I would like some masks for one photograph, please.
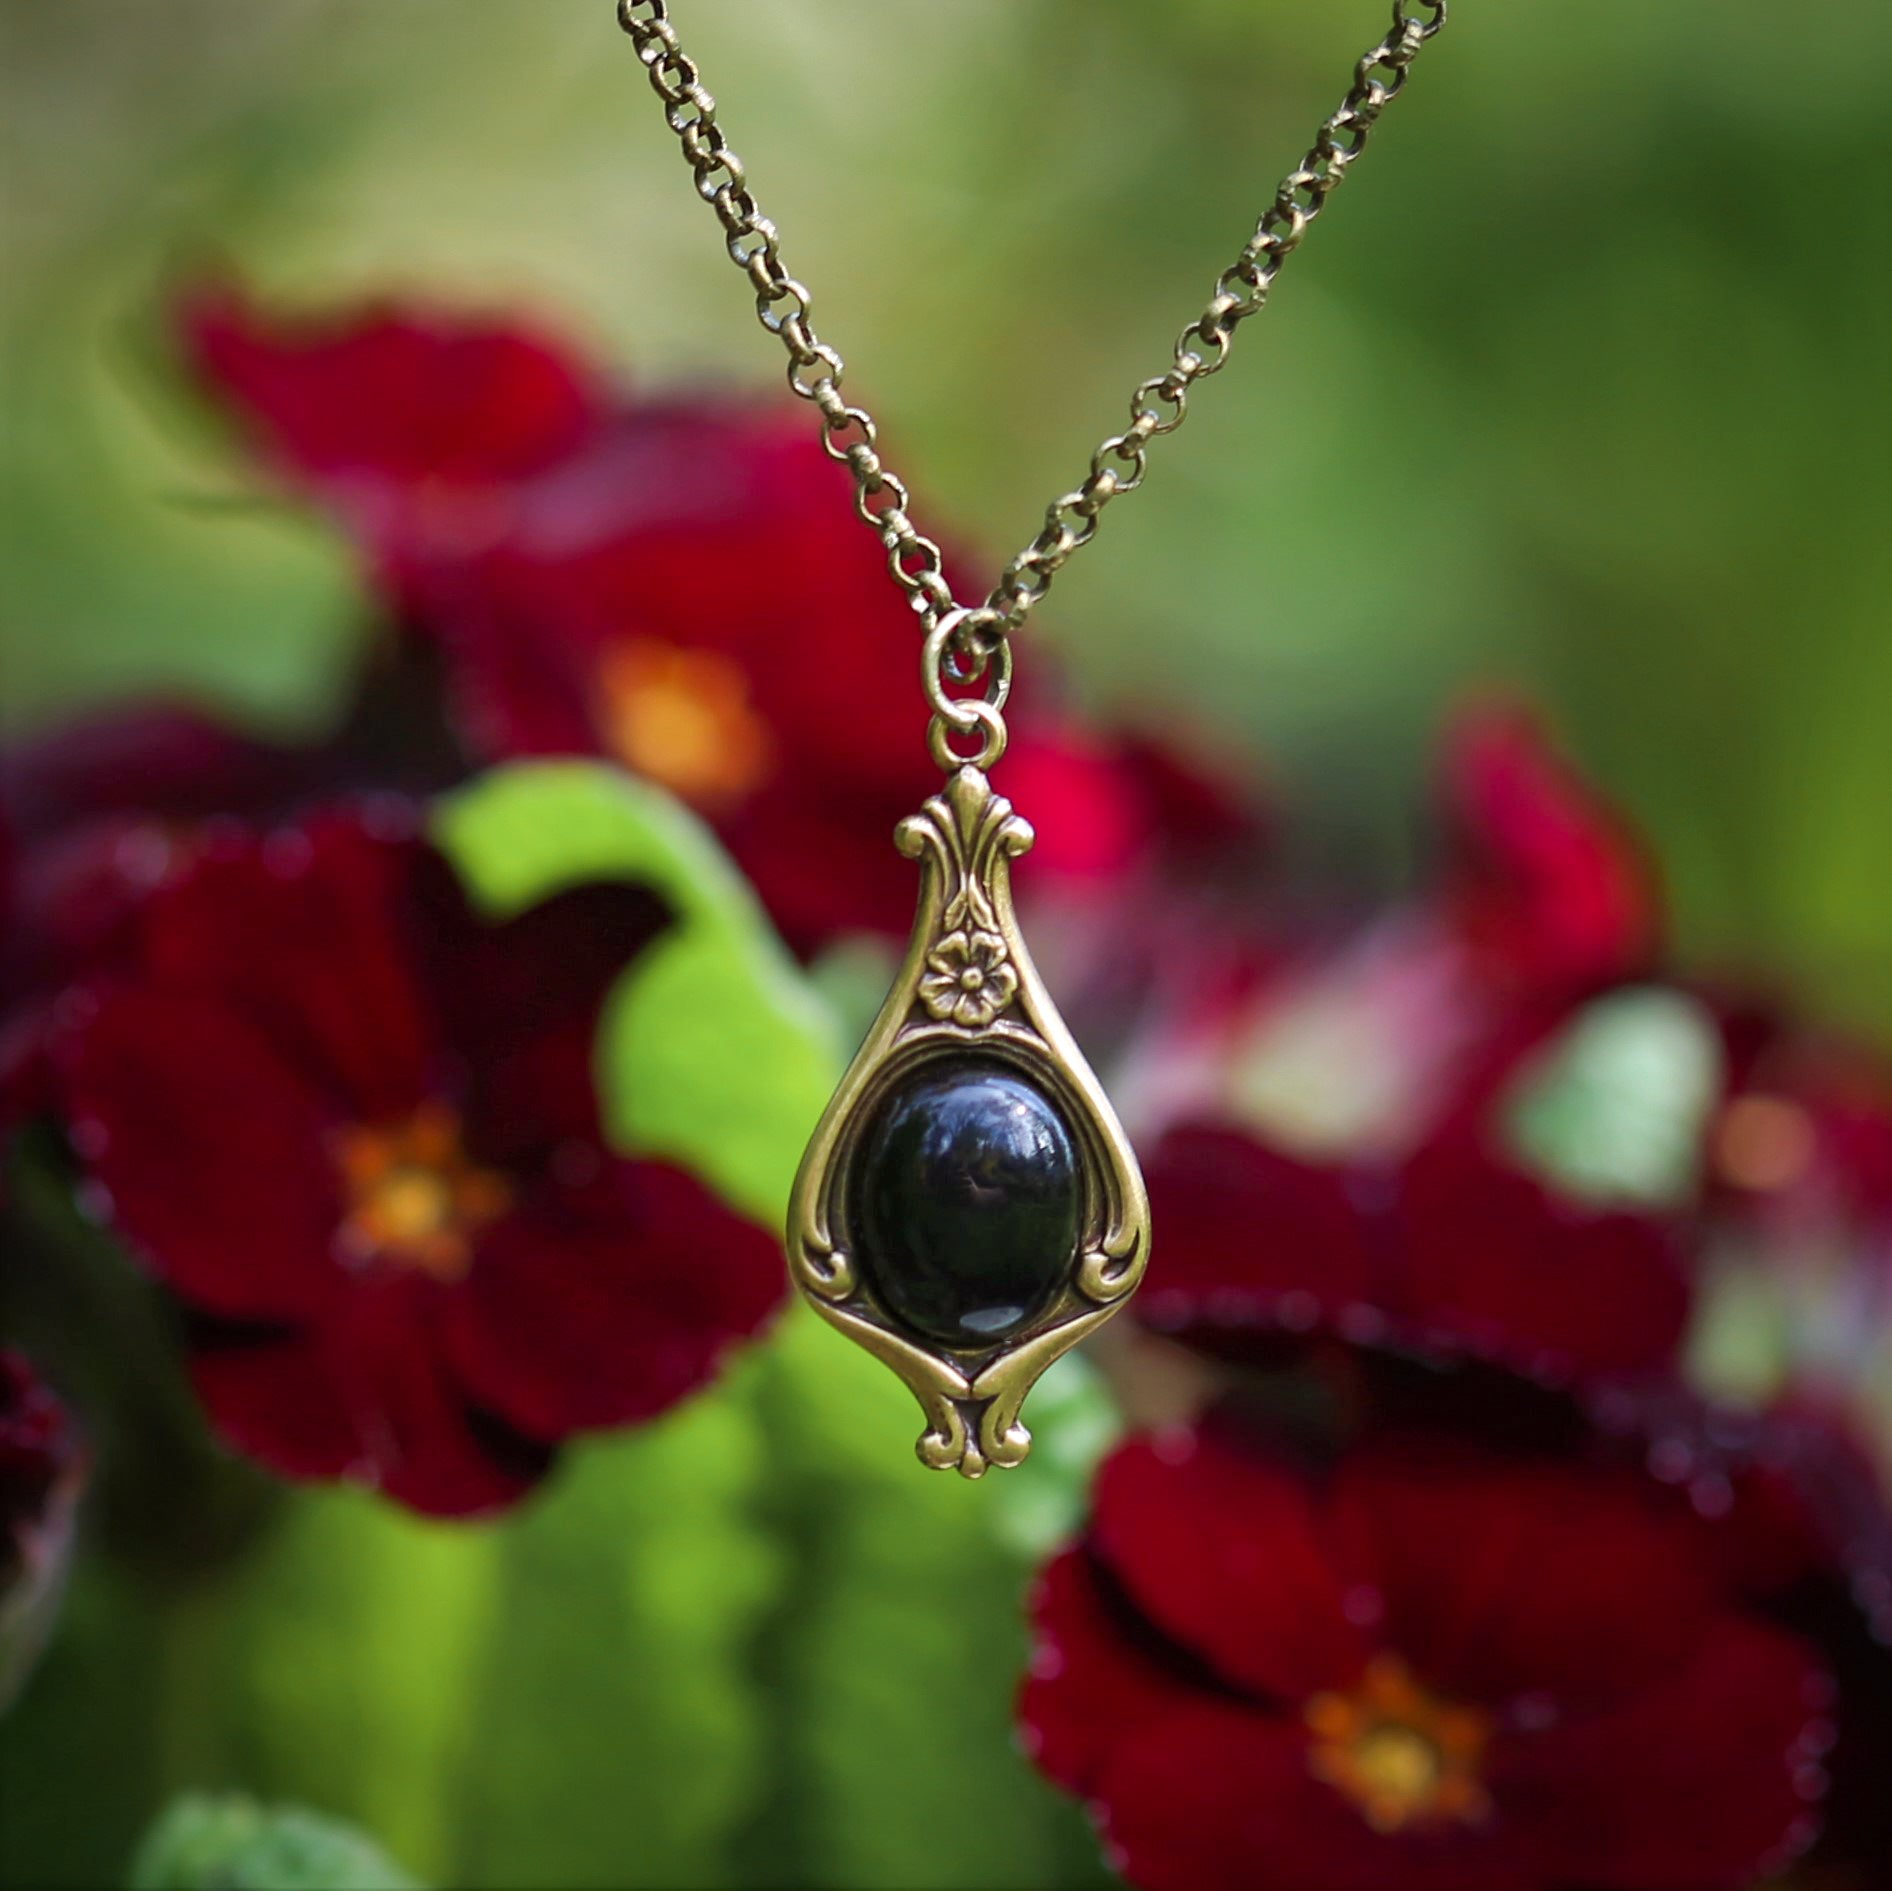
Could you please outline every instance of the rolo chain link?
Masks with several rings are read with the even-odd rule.
[[[1386,105],[1403,90],[1414,58],[1446,22],[1448,0],[1393,0],[1391,29],[1356,64],[1349,89],[1296,168],[1285,176],[1236,259],[1219,275],[1208,303],[1177,337],[1170,367],[1142,382],[1131,395],[1129,425],[1098,444],[1083,481],[1047,507],[1043,529],[1008,563],[983,605],[960,607],[945,577],[941,548],[912,523],[908,487],[882,462],[874,419],[842,394],[843,360],[812,328],[810,292],[783,265],[777,229],[760,210],[694,61],[683,52],[665,0],[619,0],[618,13],[692,170],[696,187],[724,228],[728,254],[753,284],[758,320],[788,351],[788,386],[819,410],[823,446],[854,478],[856,510],[881,539],[890,570],[926,628],[922,678],[935,718],[930,746],[943,767],[964,759],[988,768],[1004,747],[1003,703],[1010,679],[1009,637],[1049,589],[1057,571],[1095,536],[1106,504],[1143,484],[1151,440],[1181,427],[1194,383],[1224,367],[1236,329],[1265,306],[1276,277],[1364,148]],[[980,753],[960,759],[950,748],[949,734],[981,737]],[[984,679],[984,700],[952,695],[947,688]]]

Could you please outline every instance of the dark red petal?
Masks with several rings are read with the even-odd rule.
[[[136,913],[151,889],[189,864],[209,824],[225,816],[257,823],[281,819],[314,798],[356,788],[432,793],[465,772],[446,742],[425,652],[411,644],[371,662],[341,724],[321,742],[291,748],[252,741],[188,710],[153,703],[70,724],[0,753],[0,889],[6,896],[0,939],[0,993],[55,987],[121,963],[134,939]]]
[[[485,924],[471,909],[458,879],[438,856],[429,856],[416,867],[413,946],[426,971],[428,994],[466,1078],[465,1132],[470,1152],[479,1162],[512,1168],[538,1165],[563,1140],[596,1138],[599,1123],[593,1054],[600,1009],[616,978],[671,924],[670,908],[655,890],[630,884],[599,883],[569,888],[508,920]]]
[[[1316,1800],[1301,1728],[1293,1719],[1277,1719],[1234,1702],[1184,1695],[1135,1724],[1119,1725],[1093,1802],[1110,1862],[1137,1891],[1356,1891],[1384,1883],[1370,1877],[1366,1827],[1350,1830],[1347,1815]],[[1329,1814],[1316,1828],[1309,1811]]]
[[[1580,1206],[1457,1137],[1419,1152],[1402,1176],[1404,1275],[1399,1288],[1407,1316],[1426,1338],[1443,1338],[1532,1369],[1558,1374],[1628,1372],[1670,1364],[1686,1324],[1691,1293],[1673,1230],[1650,1215]]]
[[[1345,1794],[1313,1777],[1306,1733],[1297,1714],[1277,1718],[1236,1702],[1178,1692],[1137,1722],[1121,1724],[1093,1800],[1113,1862],[1139,1891],[1549,1891],[1553,1883],[1531,1873],[1511,1831],[1452,1825],[1388,1834],[1376,1833]]]
[[[207,1324],[191,1346],[190,1365],[193,1383],[217,1433],[235,1450],[294,1480],[342,1478],[367,1462],[356,1414],[333,1370],[333,1360],[316,1334],[301,1330],[239,1328],[226,1332]]]
[[[463,1130],[467,1151],[474,1161],[486,1167],[537,1172],[567,1143],[595,1144],[600,1132],[600,1105],[596,1074],[596,1032],[589,1024],[575,1024],[552,1030],[543,1030],[512,1045],[484,1048],[467,1076]]]
[[[1625,1699],[1687,1660],[1716,1595],[1696,1520],[1643,1480],[1536,1460],[1510,1462],[1416,1440],[1351,1454],[1337,1471],[1331,1503],[1332,1542],[1347,1580],[1378,1606],[1379,1632],[1427,1682],[1452,1697],[1496,1705],[1540,1695],[1566,1709]]]
[[[110,1197],[113,1220],[154,1273],[189,1301],[227,1316],[272,1319],[301,1318],[331,1303],[341,1281],[332,1246],[341,1212],[335,1171],[326,1151],[335,1118],[303,1072],[254,1026],[206,996],[124,988],[108,994],[58,1049],[61,1080],[73,1145]]]
[[[1243,760],[1216,753],[1212,744],[1205,745],[1199,732],[1163,739],[1140,733],[1120,737],[1117,750],[1137,790],[1149,827],[1161,845],[1165,863],[1200,862],[1206,857],[1259,858],[1270,831],[1260,791]]]
[[[0,991],[16,998],[28,990],[54,987],[97,970],[123,945],[136,904],[188,851],[183,829],[223,810],[279,806],[304,779],[305,759],[299,751],[253,742],[190,710],[154,702],[78,720],[9,746],[0,755],[0,892],[4,892],[4,928],[0,930]]]
[[[505,1051],[540,1032],[594,1024],[600,1006],[620,973],[671,923],[671,909],[655,889],[629,883],[593,883],[566,888],[510,918],[488,919],[475,913],[457,876],[441,857],[427,853],[415,860],[413,949],[424,965],[429,992],[455,1047],[470,1058]]]
[[[927,790],[921,781],[914,792],[868,794],[843,788],[830,793],[811,783],[805,796],[766,797],[741,814],[718,822],[718,832],[790,948],[806,959],[831,940],[855,933],[902,937],[912,923],[916,891],[913,865],[884,841],[901,819],[918,808]]]
[[[15,1128],[37,1116],[53,1114],[57,1094],[46,1046],[50,1021],[41,1006],[33,1005],[0,1014],[0,1152]],[[8,1195],[4,1166],[0,1163],[0,1207],[4,1207]]]
[[[1360,1630],[1348,1617],[1349,1597],[1323,1540],[1310,1487],[1296,1470],[1225,1441],[1218,1429],[1205,1428],[1126,1444],[1104,1462],[1095,1484],[1093,1538],[1100,1559],[1157,1627],[1235,1686],[1296,1702],[1319,1690],[1348,1684],[1368,1651]]]
[[[498,553],[466,573],[435,574],[423,608],[445,654],[450,705],[467,749],[483,760],[609,753],[594,717],[590,685],[593,651],[539,614],[531,596],[535,574]]]
[[[184,706],[153,702],[70,722],[9,747],[0,759],[0,797],[25,838],[33,839],[103,815],[134,815],[154,820],[192,820],[274,799],[300,776],[300,752],[254,741]]]
[[[1443,796],[1451,850],[1446,867],[1444,902],[1453,922],[1493,974],[1534,988],[1585,983],[1633,972],[1647,961],[1659,922],[1650,872],[1622,822],[1551,747],[1534,713],[1515,702],[1474,703],[1457,717],[1445,737]]]
[[[1032,1761],[1059,1786],[1086,1798],[1095,1791],[1105,1763],[1124,1732],[1157,1711],[1181,1683],[1133,1642],[1131,1628],[1104,1598],[1088,1552],[1074,1547],[1056,1556],[1041,1573],[1029,1599],[1035,1646],[1017,1704],[1021,1739]]]
[[[1030,857],[1033,871],[1083,880],[1107,880],[1122,874],[1150,849],[1154,835],[1153,813],[1141,800],[1135,778],[1114,749],[1074,727],[1041,719],[1034,727],[1029,721],[1007,748],[1004,790],[1031,822],[1038,839]]]
[[[342,1112],[364,1121],[397,1120],[413,1110],[431,1087],[437,1050],[430,1009],[417,978],[406,919],[412,879],[429,855],[419,841],[379,838],[359,816],[335,814],[259,837],[229,836],[203,852],[187,874],[150,903],[145,924],[144,974],[166,988],[212,996],[247,1016],[312,1082],[322,1084]]]
[[[1869,1614],[1877,1600],[1884,1629],[1892,1629],[1892,1582],[1868,1572],[1892,1572],[1892,1516],[1873,1457],[1871,1436],[1842,1405],[1789,1391],[1762,1409],[1707,1400],[1677,1382],[1662,1380],[1635,1387],[1609,1386],[1593,1403],[1593,1414],[1612,1434],[1690,1491],[1698,1508],[1715,1518],[1710,1540],[1713,1555],[1729,1584],[1747,1596],[1780,1601],[1806,1585],[1843,1587],[1856,1576],[1854,1605]]]
[[[292,1477],[348,1476],[428,1515],[461,1516],[498,1509],[515,1501],[550,1467],[550,1454],[479,1409],[445,1367],[435,1333],[441,1287],[417,1275],[387,1275],[362,1282],[322,1324],[280,1339],[212,1339],[193,1350],[193,1376],[213,1422],[232,1447]]]
[[[471,1272],[443,1308],[445,1344],[459,1374],[485,1405],[528,1434],[550,1441],[580,1430],[652,1418],[709,1380],[728,1347],[755,1332],[783,1298],[784,1276],[776,1237],[732,1213],[691,1176],[664,1164],[615,1162],[594,1149],[566,1151],[564,1161],[588,1159],[603,1165],[589,1186],[546,1186],[483,1234]]]
[[[20,853],[11,871],[4,937],[0,939],[0,999],[12,1004],[34,995],[49,997],[63,986],[125,967],[134,953],[139,911],[148,894],[189,860],[193,843],[175,830],[133,815],[94,818],[41,839]]]
[[[1803,1847],[1816,1832],[1823,1777],[1818,1763],[1830,1686],[1811,1649],[1795,1636],[1723,1613],[1706,1622],[1686,1669],[1613,1713],[1503,1740],[1492,1748],[1490,1780],[1505,1815],[1528,1825],[1538,1853],[1556,1868],[1555,1882],[1596,1886],[1601,1891],[1734,1891],[1751,1883]]]
[[[392,481],[495,481],[535,471],[572,449],[593,425],[598,408],[589,373],[551,343],[522,329],[411,309],[358,309],[320,318],[275,319],[263,314],[232,287],[212,284],[184,297],[178,314],[181,333],[195,370],[244,417],[277,460],[302,473],[329,481],[374,474]]]
[[[1287,1156],[1235,1130],[1187,1123],[1168,1132],[1150,1154],[1144,1169],[1157,1236],[1138,1309],[1146,1323],[1164,1330],[1285,1323],[1303,1327],[1375,1296],[1368,1224],[1342,1172]]]

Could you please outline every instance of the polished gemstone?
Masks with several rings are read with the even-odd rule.
[[[869,1285],[888,1312],[905,1325],[953,1348],[977,1348],[1003,1341],[1044,1311],[1069,1273],[1079,1237],[1081,1181],[1073,1133],[1053,1100],[1028,1078],[996,1059],[962,1058],[926,1065],[882,1103],[863,1136],[854,1177],[853,1224]]]

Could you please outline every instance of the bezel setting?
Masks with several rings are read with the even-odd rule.
[[[915,1448],[923,1464],[973,1477],[1023,1462],[1031,1442],[1020,1415],[1025,1396],[1051,1363],[1118,1311],[1142,1279],[1149,1248],[1148,1204],[1135,1156],[1110,1104],[1036,973],[1013,913],[1008,867],[1033,843],[1032,829],[976,766],[965,765],[895,833],[898,849],[921,864],[922,882],[914,927],[901,969],[810,1141],[794,1187],[788,1226],[790,1273],[816,1312],[894,1370],[914,1394],[927,1422]],[[973,1349],[948,1346],[901,1323],[874,1293],[852,1221],[853,1178],[865,1133],[886,1100],[944,1059],[992,1061],[1041,1089],[1063,1116],[1078,1155],[1078,1238],[1057,1292],[1039,1314],[1003,1341]]]

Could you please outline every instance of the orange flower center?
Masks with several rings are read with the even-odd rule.
[[[1726,1107],[1714,1137],[1714,1154],[1724,1177],[1736,1185],[1758,1192],[1782,1188],[1800,1178],[1812,1160],[1816,1149],[1815,1128],[1807,1111],[1795,1102],[1775,1096],[1754,1094],[1737,1098]]]
[[[1314,1775],[1349,1796],[1375,1831],[1395,1832],[1417,1825],[1481,1821],[1491,1808],[1479,1771],[1492,1726],[1487,1714],[1440,1700],[1421,1686],[1398,1655],[1379,1654],[1368,1663],[1358,1687],[1350,1693],[1323,1693],[1309,1700],[1304,1715],[1312,1738],[1308,1762]]]
[[[509,1206],[512,1193],[503,1177],[474,1165],[464,1150],[458,1116],[442,1103],[428,1102],[402,1124],[354,1126],[339,1136],[335,1152],[348,1206],[339,1239],[346,1253],[354,1259],[391,1261],[451,1282],[462,1278],[471,1260],[473,1234]]]
[[[611,646],[600,659],[597,676],[603,723],[611,748],[628,767],[691,802],[714,807],[742,799],[766,778],[774,755],[770,732],[750,702],[747,678],[735,660],[715,651],[682,648],[651,639],[632,639]]]

